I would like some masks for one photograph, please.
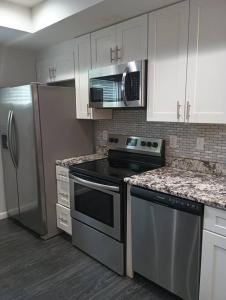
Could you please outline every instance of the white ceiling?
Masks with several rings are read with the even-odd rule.
[[[9,31],[9,39],[5,31],[3,35],[0,30],[0,36],[3,40],[0,39],[0,43],[5,43],[5,44],[17,47],[38,50],[50,46],[57,43],[72,39],[76,37],[125,20],[157,9],[181,1],[175,0],[102,0],[98,2],[97,0],[86,0],[87,4],[89,2],[98,3],[86,8],[85,7],[76,13],[38,31],[31,33],[23,33],[20,30],[17,34]],[[11,0],[9,1],[22,2],[36,2],[41,0]],[[66,5],[66,0],[59,0],[64,1]],[[67,0],[69,2],[73,0]],[[48,0],[52,2],[53,0]]]
[[[26,35],[13,43],[16,46],[23,47],[37,50],[57,43],[72,39],[76,37],[99,29],[136,16],[180,1],[176,0],[105,0],[99,3],[81,11],[52,25],[32,34]]]
[[[12,29],[0,26],[0,47],[2,44],[6,44],[11,41],[14,40],[22,38],[26,33],[22,31]]]
[[[15,4],[22,5],[28,7],[32,7],[38,4],[43,1],[45,0],[7,0],[7,2],[10,2]]]

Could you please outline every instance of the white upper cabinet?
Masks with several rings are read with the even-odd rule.
[[[115,50],[116,36],[116,26],[112,26],[95,32],[91,34],[91,38],[92,60],[92,68],[95,68],[116,63],[116,54]]]
[[[53,50],[52,53],[55,63],[55,81],[61,81],[65,80],[74,79],[75,74],[74,73],[74,61],[73,52],[74,44],[74,40],[71,40],[57,45],[54,52]]]
[[[189,122],[204,123],[226,123],[226,86],[225,82],[226,76],[226,0],[191,0],[190,27],[189,47],[188,66],[187,97],[188,104],[190,105],[190,112],[188,112],[188,118]]]
[[[75,39],[74,57],[75,59],[75,75],[76,97],[76,114],[78,119],[112,119],[112,109],[95,109],[89,108],[89,83],[88,72],[91,67],[91,63],[90,40],[90,34],[88,34]]]
[[[167,121],[169,122],[184,121],[185,96],[186,80],[187,56],[188,35],[189,13],[189,5],[187,1],[153,12],[149,14],[148,56],[148,80],[147,121]],[[139,39],[137,43],[141,43]]]
[[[113,64],[126,62],[134,60],[145,59],[147,58],[147,15],[144,15],[113,26],[100,30],[91,34],[92,63],[92,68],[95,68]]]
[[[142,59],[147,59],[147,43],[148,15],[142,15],[142,16],[132,19],[116,25],[116,31],[117,35],[116,40],[116,55],[118,62],[122,63]]]
[[[44,83],[46,83],[54,81],[54,62],[49,58],[40,58],[36,63],[36,64],[37,82]]]
[[[44,83],[74,79],[74,68],[73,47],[74,41],[66,41],[66,42],[53,46],[47,49],[41,53],[38,59],[36,64],[37,76],[37,81],[43,83]]]

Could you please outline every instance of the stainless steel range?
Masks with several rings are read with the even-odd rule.
[[[70,170],[71,210],[72,222],[72,240],[74,245],[116,272],[122,276],[125,271],[125,247],[126,219],[126,185],[123,178],[163,166],[165,162],[164,153],[164,141],[160,139],[138,137],[118,135],[109,135],[109,148],[108,157],[104,159],[95,161],[82,163],[78,165],[71,165]]]

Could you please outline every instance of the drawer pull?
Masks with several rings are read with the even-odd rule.
[[[59,218],[59,220],[66,224],[68,224],[68,220],[63,218]]]

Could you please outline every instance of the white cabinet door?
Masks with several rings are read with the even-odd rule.
[[[88,106],[89,104],[89,89],[88,70],[91,69],[91,64],[90,41],[90,35],[88,34],[83,36],[76,39],[75,42],[75,48],[74,52],[75,62],[75,74],[76,96],[76,114],[78,119],[91,119],[92,115],[91,111]]]
[[[117,63],[116,62],[116,55],[115,51],[116,41],[116,26],[113,26],[91,33],[91,38],[92,60],[92,68],[95,68]]]
[[[78,119],[112,119],[112,109],[95,109],[89,108],[89,83],[88,72],[91,67],[91,62],[90,39],[90,34],[87,34],[76,39],[75,42],[74,56],[75,58],[75,68],[76,102],[76,114]]]
[[[147,59],[147,43],[148,15],[143,15],[138,17],[124,22],[117,25],[116,24],[117,40],[116,42],[118,51],[117,55],[118,59],[118,63],[122,63],[132,61],[134,60]]]
[[[70,40],[56,45],[53,49],[52,54],[54,58],[55,66],[55,81],[61,81],[73,79],[75,78],[74,69],[74,59],[73,54],[74,44],[74,40]]]
[[[189,6],[188,1],[176,4],[149,14],[148,57],[148,86],[147,109],[147,121],[166,121],[171,122],[180,121],[184,121],[185,92],[186,84],[187,53],[188,37],[189,11]]]
[[[37,82],[42,83],[47,83],[53,81],[54,77],[54,65],[53,61],[46,59],[42,59],[38,61],[37,61],[36,65],[37,81]]]
[[[57,227],[61,229],[71,235],[72,233],[72,224],[71,220],[70,209],[59,204],[56,204],[57,220]]]
[[[221,236],[205,230],[204,229],[203,234],[202,255],[201,268],[200,293],[199,300],[226,300],[226,237]]]
[[[72,52],[70,57],[58,57],[57,61],[56,59],[55,76],[55,81],[61,81],[70,80],[75,78],[74,69],[74,63],[73,56],[73,52]]]
[[[226,123],[226,86],[225,82],[226,74],[226,0],[191,0],[190,25],[189,50],[188,61],[187,100],[191,106],[190,107],[190,112],[188,112],[189,121],[197,123]]]

